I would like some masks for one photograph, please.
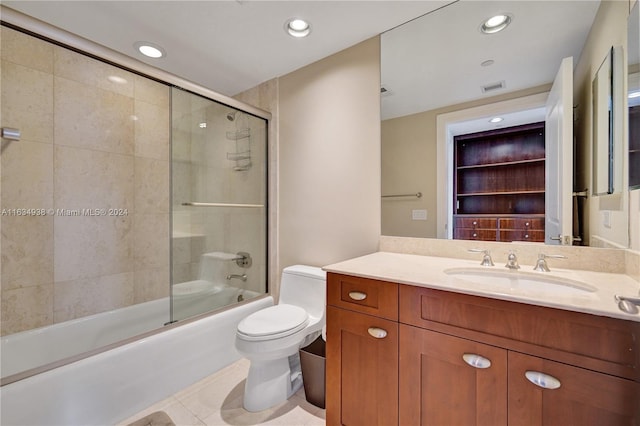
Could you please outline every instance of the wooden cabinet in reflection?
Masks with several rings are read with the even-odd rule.
[[[454,163],[454,239],[473,239],[489,241],[544,241],[545,185],[545,155],[544,122],[459,136],[454,137],[455,148]]]

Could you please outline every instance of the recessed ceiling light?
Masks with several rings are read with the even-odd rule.
[[[495,61],[491,59],[483,61],[480,65],[483,67],[486,67],[494,64],[495,62]]]
[[[285,31],[290,35],[294,37],[300,38],[308,36],[311,32],[311,28],[310,24],[306,21],[300,18],[292,18],[287,20],[285,24]]]
[[[496,33],[506,28],[510,24],[512,19],[511,15],[505,14],[500,14],[492,17],[488,19],[483,22],[480,28],[481,32],[487,34],[491,34]]]
[[[135,43],[134,42],[134,46],[139,52],[148,57],[156,59],[166,56],[166,54],[163,48],[153,43],[140,41]]]
[[[489,120],[490,123],[498,123],[503,121],[503,118],[501,117],[494,117]]]

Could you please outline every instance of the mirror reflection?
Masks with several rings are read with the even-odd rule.
[[[603,143],[593,143],[593,158],[593,193],[597,195],[613,193],[613,116],[613,92],[612,88],[613,84],[613,47],[608,53],[603,62],[600,66],[593,81],[593,110],[594,114],[593,125],[594,141],[603,141]]]
[[[627,2],[571,1],[548,2],[543,9],[534,1],[467,1],[461,0],[383,34],[381,39],[382,75],[381,106],[382,128],[382,235],[455,238],[456,219],[470,218],[485,239],[503,241],[530,240],[532,219],[547,219],[545,243],[628,247],[628,203],[622,199],[628,191],[621,186],[622,198],[606,204],[592,196],[592,142],[601,144],[592,134],[591,85],[595,72],[610,48],[626,35],[626,22],[629,12]],[[475,154],[477,162],[462,167],[477,167],[482,162],[489,162],[493,170],[486,172],[484,187],[462,200],[459,196],[459,181],[467,179],[469,185],[480,185],[475,178],[465,178],[455,169],[456,149],[454,138],[526,126],[544,121],[545,154],[544,189],[527,187],[534,179],[520,168],[529,168],[540,177],[540,170],[531,167],[530,161],[540,161],[540,156],[517,158],[500,157],[500,143],[482,153]],[[484,210],[460,212],[459,208],[474,196],[481,205],[487,192],[501,192],[504,208],[495,212]],[[481,31],[485,21],[495,16],[508,17],[509,24],[501,31],[487,34]],[[537,207],[522,214],[522,203],[515,199],[528,190],[538,191],[524,202]],[[564,103],[563,107],[549,105],[549,93],[559,92]],[[565,113],[551,127],[548,121],[554,109]],[[558,83],[564,58],[569,58],[564,83]],[[524,153],[527,145],[508,145],[515,153]],[[617,221],[603,224],[604,210]],[[560,225],[551,232],[548,223],[551,216]],[[562,147],[553,138],[559,133],[567,142]],[[509,229],[501,233],[501,219],[508,219]],[[545,194],[544,209],[540,210],[540,192]],[[561,209],[552,214],[548,210],[551,205]],[[490,217],[481,227],[478,220]],[[514,162],[527,161],[519,168]],[[407,193],[407,197],[388,197]],[[466,175],[478,174],[467,169]],[[410,196],[419,192],[421,197]]]
[[[627,87],[629,131],[629,186],[632,190],[640,188],[640,6],[637,1],[628,19],[628,83]]]

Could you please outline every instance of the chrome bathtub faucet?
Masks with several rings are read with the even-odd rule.
[[[239,279],[244,282],[248,281],[247,280],[247,275],[245,274],[240,275],[236,274],[230,274],[226,276],[227,281],[228,280],[234,279]]]
[[[518,263],[517,257],[514,251],[510,251],[508,255],[507,263],[506,263],[505,267],[509,269],[514,270],[520,269],[520,267]]]

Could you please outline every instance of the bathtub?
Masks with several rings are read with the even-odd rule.
[[[241,358],[234,348],[235,332],[238,322],[249,314],[274,304],[271,295],[247,301],[239,305],[198,320],[171,327],[165,331],[0,387],[0,425],[83,425],[105,425],[114,424],[169,396]],[[125,327],[156,328],[166,322],[169,302],[166,298],[31,331],[15,334],[2,339],[2,375],[8,376],[5,366],[18,370],[29,368],[29,363],[42,362],[48,356],[64,357],[68,349],[75,351],[86,349],[82,345],[102,346],[132,336],[131,331],[124,332]],[[222,295],[237,299],[239,289],[215,289],[218,300],[223,300]],[[186,290],[174,303],[186,302],[191,294]],[[16,367],[9,365],[19,361],[23,364]],[[247,292],[247,299],[257,293]]]

